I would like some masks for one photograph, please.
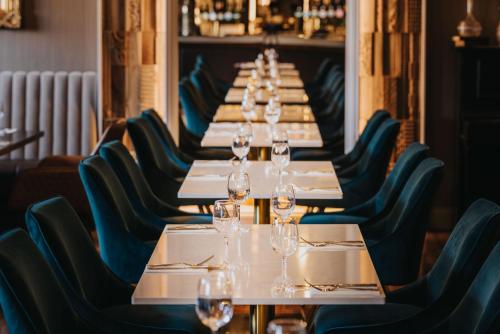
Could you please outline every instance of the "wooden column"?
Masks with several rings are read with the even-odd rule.
[[[362,129],[375,110],[382,108],[387,109],[393,117],[401,121],[401,132],[397,142],[396,157],[413,141],[419,140],[420,98],[421,26],[422,0],[365,0],[360,8],[360,44],[359,67],[360,125]]]

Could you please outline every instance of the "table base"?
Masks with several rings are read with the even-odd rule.
[[[265,334],[266,332],[268,323],[274,318],[275,310],[274,305],[250,305],[250,317],[249,330],[251,334]]]
[[[254,199],[254,224],[270,224],[271,222],[270,207],[270,200],[268,199]]]

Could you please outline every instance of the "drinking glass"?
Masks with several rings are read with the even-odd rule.
[[[231,281],[225,272],[216,272],[200,279],[198,286],[198,295],[196,307],[196,312],[202,323],[210,329],[212,333],[216,333],[220,328],[228,324],[233,316],[232,293],[232,288]]]
[[[273,212],[281,218],[281,222],[283,223],[290,217],[293,212],[295,208],[296,203],[296,199],[294,190],[293,185],[289,184],[284,185],[280,183],[274,190],[272,196],[272,204]]]
[[[284,144],[288,144],[288,133],[286,130],[280,129],[278,128],[277,130],[276,128],[272,135],[272,144],[276,144],[280,143]]]
[[[275,319],[269,323],[267,330],[267,334],[306,334],[306,330],[307,324],[305,321],[297,319]]]
[[[251,93],[245,93],[242,102],[241,108],[242,114],[246,121],[249,122],[251,121],[255,114],[255,106],[256,104],[254,95]]]
[[[228,183],[227,187],[228,189],[228,197],[233,201],[239,205],[243,203],[249,198],[250,192],[250,184],[249,177],[247,173],[233,172],[228,177]]]
[[[273,131],[273,129],[275,124],[279,122],[279,119],[281,115],[281,104],[274,98],[270,98],[267,105],[266,106],[264,112],[264,117],[267,123],[271,125]]]
[[[290,149],[288,144],[286,143],[276,143],[272,145],[271,152],[271,160],[274,166],[278,169],[280,177],[280,183],[281,181],[281,177],[284,169],[289,165],[290,161]]]
[[[229,265],[229,258],[228,254],[229,250],[229,238],[236,230],[239,224],[238,204],[233,201],[229,200],[217,200],[214,205],[213,212],[213,224],[217,231],[223,235],[224,239],[224,262],[226,269]]]
[[[283,295],[290,295],[294,293],[295,289],[292,280],[288,278],[287,271],[287,261],[288,257],[294,254],[297,250],[299,242],[299,236],[298,227],[295,222],[285,223],[278,223],[276,222],[271,225],[272,232],[271,245],[275,251],[279,253],[282,257],[281,266],[281,277],[278,277],[273,284],[272,289],[272,294]]]
[[[250,150],[250,138],[239,130],[238,131],[233,137],[232,144],[232,152],[237,156],[240,161],[241,162],[243,158],[247,156]]]

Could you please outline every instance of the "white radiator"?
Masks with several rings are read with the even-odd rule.
[[[95,72],[18,72],[4,71],[0,73],[0,111],[4,112],[4,117],[0,119],[0,128],[16,128],[20,130],[40,130],[45,132],[44,136],[39,140],[9,154],[11,159],[40,159],[52,155],[88,155],[96,144],[97,138],[97,84]]]

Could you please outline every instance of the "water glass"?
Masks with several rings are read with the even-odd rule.
[[[273,212],[281,218],[281,222],[284,223],[292,214],[296,204],[296,199],[294,190],[293,185],[289,184],[284,185],[280,183],[274,190],[272,196],[272,206]]]
[[[268,103],[265,108],[264,113],[264,117],[267,123],[273,126],[280,121],[279,120],[279,119],[281,115],[281,106],[279,102],[274,98],[270,98]]]
[[[229,278],[225,272],[217,272],[208,275],[200,279],[198,286],[198,295],[196,307],[196,312],[202,323],[210,329],[212,333],[216,333],[220,328],[228,324],[232,318],[233,314],[232,295],[232,287],[230,277]]]
[[[299,233],[297,224],[293,221],[289,223],[280,223],[276,221],[271,226],[271,245],[274,250],[280,254],[282,259],[281,264],[281,276],[276,279],[272,287],[272,293],[277,295],[288,296],[294,293],[295,289],[292,280],[289,279],[287,273],[287,259],[297,251],[299,243]]]
[[[276,143],[272,145],[271,152],[271,160],[274,166],[278,169],[280,174],[280,179],[284,169],[289,165],[290,161],[290,149],[288,144],[284,143]]]
[[[306,334],[306,330],[307,324],[305,321],[297,319],[275,319],[269,323],[267,330],[267,334]]]
[[[284,144],[288,144],[288,132],[285,130],[277,128],[272,134],[272,144],[276,144],[280,143]]]
[[[228,182],[227,186],[229,199],[230,199],[239,205],[243,203],[249,198],[250,194],[250,186],[249,175],[246,173],[236,172],[232,172],[228,177]]]
[[[247,156],[250,150],[250,138],[246,135],[238,131],[233,137],[232,144],[231,149],[232,147],[232,152],[237,156],[240,161],[245,157]]]
[[[224,262],[227,268],[229,262],[229,258],[228,254],[229,250],[229,237],[237,230],[239,223],[239,215],[238,204],[233,201],[229,200],[217,200],[214,205],[213,212],[213,224],[217,231],[223,235],[224,239]]]

